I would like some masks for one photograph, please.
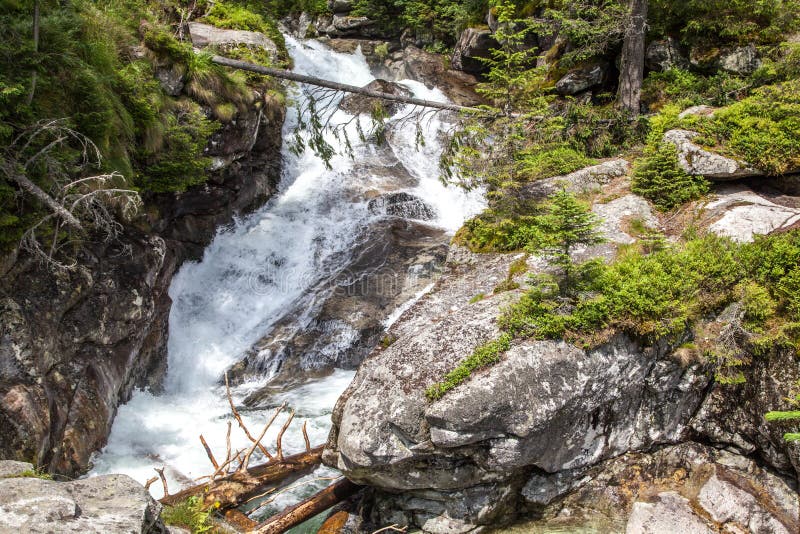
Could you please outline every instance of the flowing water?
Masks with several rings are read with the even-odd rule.
[[[278,193],[265,206],[218,233],[199,262],[185,264],[174,279],[169,293],[173,300],[169,326],[168,369],[164,393],[157,396],[140,391],[119,410],[106,448],[95,456],[93,474],[125,473],[142,482],[154,476],[153,468],[165,466],[172,492],[198,477],[210,474],[213,469],[198,439],[202,433],[218,458],[225,457],[225,433],[231,415],[220,377],[290,309],[324,278],[347,268],[348,252],[373,216],[367,208],[367,191],[398,190],[391,176],[360,171],[364,162],[380,159],[381,150],[368,143],[354,142],[355,159],[342,154],[334,157],[331,171],[309,151],[296,155],[284,147],[284,175]],[[416,148],[414,124],[406,124],[390,135],[390,148],[413,178],[400,188],[425,200],[438,213],[434,224],[451,232],[484,206],[479,194],[468,195],[438,183],[438,166],[440,119],[425,122],[426,145]],[[271,406],[284,402],[298,413],[283,442],[288,454],[304,449],[300,427],[307,420],[310,440],[315,445],[326,441],[332,407],[355,373],[338,369],[330,375],[276,395]],[[300,42],[286,38],[297,72],[355,85],[365,85],[373,79],[362,53],[337,54],[315,41]],[[335,472],[321,467],[296,490],[284,493],[264,513],[283,507],[328,484]],[[273,410],[261,409],[241,413],[252,432],[257,433]],[[269,375],[233,388],[233,399],[238,402],[270,379]],[[412,81],[402,82],[419,97],[443,101],[443,94]],[[298,116],[290,110],[283,136],[289,140]],[[234,425],[233,448],[244,448],[249,442]],[[281,415],[264,441],[272,445],[282,422]],[[338,110],[331,123],[343,124],[352,117]],[[151,492],[160,498],[161,484],[153,484]],[[396,319],[397,312],[385,318],[385,325]],[[298,92],[293,96],[300,102],[307,97]],[[358,138],[351,125],[351,140]]]

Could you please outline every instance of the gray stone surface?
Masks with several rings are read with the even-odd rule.
[[[688,60],[681,51],[676,40],[670,37],[666,39],[653,41],[649,44],[646,50],[646,65],[650,70],[659,71],[665,71],[674,68],[685,68],[688,64]]]
[[[480,60],[490,58],[490,51],[498,46],[497,42],[492,36],[492,30],[484,28],[466,28],[461,34],[459,39],[454,48],[451,58],[451,64],[454,69],[467,72],[473,74],[478,74],[487,70],[487,66],[485,62]]]
[[[160,534],[166,531],[159,517],[161,507],[142,486],[126,475],[109,475],[62,483],[31,478],[0,479],[0,533],[24,532],[34,534],[43,533],[118,534],[140,533],[145,534]]]
[[[672,491],[658,494],[654,502],[635,502],[626,527],[626,534],[664,534],[668,533],[713,534],[717,530],[712,530],[704,521],[695,514],[690,505],[689,500]]]
[[[755,168],[749,163],[739,161],[714,153],[699,146],[691,140],[700,134],[685,130],[669,130],[664,135],[664,141],[674,144],[678,151],[678,163],[685,172],[692,175],[702,175],[711,180],[724,181],[734,180],[748,177],[763,176],[763,172]]]
[[[575,95],[584,91],[602,84],[605,80],[607,68],[603,65],[593,65],[571,71],[556,82],[555,87],[556,91],[562,95]]]
[[[15,477],[27,471],[32,471],[35,469],[31,463],[7,460],[2,460],[0,463],[0,478],[6,478]]]
[[[190,37],[193,45],[200,48],[211,46],[223,48],[242,45],[261,48],[269,52],[273,57],[277,56],[277,47],[273,41],[260,32],[241,30],[223,29],[210,25],[197,22],[192,22],[188,23]]]
[[[704,205],[705,216],[713,221],[708,229],[715,234],[731,238],[740,242],[750,242],[758,235],[765,235],[778,231],[791,228],[800,223],[800,209],[777,204],[758,194],[748,187],[741,185],[729,185],[715,190],[712,200]]]
[[[627,175],[630,169],[630,163],[624,159],[613,159],[575,171],[566,175],[538,180],[524,184],[520,189],[519,194],[526,198],[545,198],[562,187],[575,194],[580,195],[595,193],[601,191],[603,187],[614,179]]]
[[[353,115],[364,114],[371,114],[377,109],[382,109],[386,115],[392,116],[407,105],[401,102],[384,101],[357,94],[349,94],[342,99],[338,107],[348,113]],[[411,91],[402,85],[397,83],[379,79],[375,79],[364,87],[364,89],[399,96],[409,97],[412,95]]]
[[[730,73],[743,76],[747,76],[751,74],[760,67],[762,63],[757,50],[754,44],[747,45],[723,52],[719,58],[719,67],[723,70]]]
[[[628,226],[634,220],[638,221],[645,227],[651,230],[658,230],[660,225],[651,205],[643,198],[633,194],[629,194],[604,204],[595,204],[591,210],[601,219],[600,230],[608,241],[618,244],[632,244],[637,240],[629,234],[630,230]]]

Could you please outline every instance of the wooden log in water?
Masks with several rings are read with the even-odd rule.
[[[321,513],[355,494],[361,487],[344,478],[296,505],[289,508],[259,524],[253,532],[257,534],[281,534]]]
[[[262,490],[265,486],[281,482],[294,475],[298,475],[310,472],[318,466],[321,462],[323,446],[319,446],[309,451],[286,457],[281,460],[276,459],[260,465],[219,478],[210,482],[190,487],[172,495],[167,495],[159,501],[163,504],[173,506],[186,499],[193,496],[198,496],[202,498],[204,507],[208,508],[218,503],[218,507],[223,510],[236,507],[243,503],[246,499]]]

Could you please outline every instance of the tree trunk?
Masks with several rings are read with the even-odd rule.
[[[285,510],[261,523],[253,533],[258,534],[282,534],[291,528],[300,524],[355,494],[361,487],[345,478],[337,482],[298,504]]]
[[[40,0],[34,0],[33,31],[33,38],[34,54],[38,54],[39,45],[40,23]],[[37,76],[38,74],[35,68],[31,72],[31,85],[27,100],[27,105],[31,105],[34,97],[37,81]]]
[[[645,50],[645,44],[647,29],[648,0],[629,0],[630,17],[626,31],[623,46],[620,69],[619,87],[617,105],[621,109],[635,115],[640,113],[641,92],[644,72]]]
[[[217,64],[224,66],[297,82],[309,84],[334,90],[358,94],[373,98],[410,104],[418,106],[459,112],[463,111],[482,112],[482,110],[474,108],[404,96],[389,94],[331,81],[311,76],[298,74],[288,70],[272,68],[220,56],[213,56],[212,61]]]

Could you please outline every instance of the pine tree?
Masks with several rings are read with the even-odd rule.
[[[560,269],[563,277],[559,286],[562,296],[569,293],[577,281],[576,275],[581,267],[572,260],[572,254],[578,246],[591,246],[604,242],[604,238],[598,228],[600,222],[596,215],[592,213],[587,205],[581,202],[571,193],[564,188],[553,194],[546,214],[541,217],[541,226],[548,236],[549,243],[542,249],[550,258],[552,263]]]

